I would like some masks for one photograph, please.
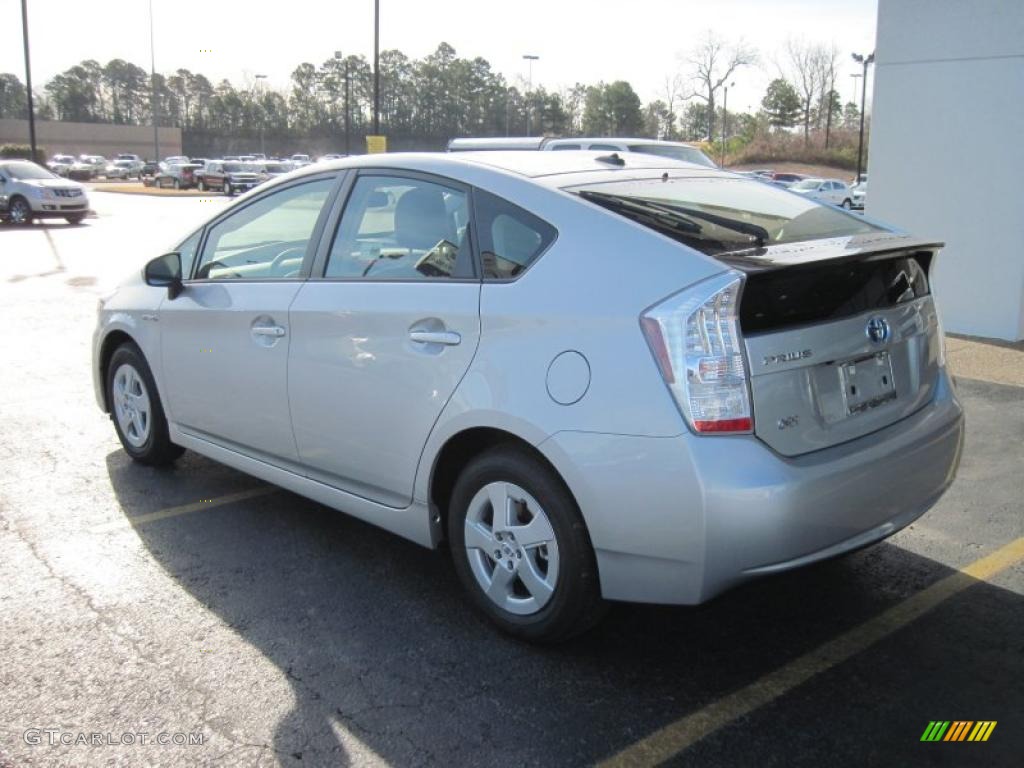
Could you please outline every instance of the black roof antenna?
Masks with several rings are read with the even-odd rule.
[[[606,163],[618,166],[625,166],[625,161],[618,153],[614,152],[612,154],[599,156],[595,160]]]

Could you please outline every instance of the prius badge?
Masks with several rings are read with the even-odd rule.
[[[766,366],[770,365],[796,361],[808,358],[812,356],[812,352],[809,348],[803,350],[786,352],[775,354],[765,355],[762,360],[762,364]]]

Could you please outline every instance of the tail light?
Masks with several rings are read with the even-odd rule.
[[[753,432],[753,420],[748,377],[738,319],[739,299],[743,278],[734,271],[704,281],[667,299],[648,310],[641,317],[641,327],[661,372],[681,411],[695,432],[719,434]]]

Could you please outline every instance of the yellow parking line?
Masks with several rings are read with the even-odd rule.
[[[278,488],[271,486],[262,486],[257,488],[207,499],[203,499],[193,503],[167,508],[151,513],[122,518],[95,526],[89,530],[95,533],[107,532],[128,527],[136,527],[148,523],[173,517],[181,516],[240,501],[270,494],[276,492]]]
[[[871,619],[777,669],[739,690],[717,700],[700,710],[673,722],[598,764],[607,768],[614,766],[654,765],[665,761],[717,730],[782,696],[813,677],[847,660],[915,620],[941,603],[981,580],[986,582],[1002,571],[1024,560],[1024,537],[1021,537],[906,599]]]

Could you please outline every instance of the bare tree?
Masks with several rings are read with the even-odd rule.
[[[665,138],[673,139],[678,131],[677,127],[679,123],[677,109],[684,101],[693,94],[686,95],[683,79],[679,74],[669,74],[665,76],[662,93],[665,106],[667,110],[666,122],[667,133]]]
[[[715,113],[716,95],[739,68],[755,64],[759,59],[757,51],[741,39],[733,43],[729,43],[709,29],[696,47],[684,57],[690,80],[693,86],[693,94],[707,103],[707,140],[713,140]]]
[[[827,47],[822,47],[821,54],[818,58],[819,76],[820,81],[818,101],[817,121],[817,127],[820,128],[824,111],[825,127],[825,148],[829,147],[832,124],[835,84],[837,70],[838,50],[834,41]]]
[[[818,44],[810,43],[790,37],[785,46],[786,66],[780,67],[788,76],[801,98],[805,144],[809,139],[809,133],[815,101],[830,87],[834,79],[836,53],[834,46],[829,50]]]

